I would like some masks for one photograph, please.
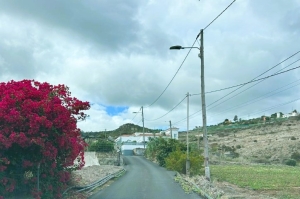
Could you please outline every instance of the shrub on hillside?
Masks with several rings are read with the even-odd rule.
[[[285,161],[285,164],[289,166],[296,166],[297,163],[296,160],[292,159],[289,159]]]
[[[169,155],[165,160],[167,169],[177,171],[177,172],[186,174],[186,161],[187,157],[186,152],[180,151],[182,150],[177,149],[169,154]],[[204,157],[200,155],[201,154],[196,152],[192,152],[189,154],[190,164],[190,175],[196,175],[200,174],[201,170],[203,167]]]
[[[19,82],[11,81],[7,83],[0,83],[0,198],[9,196],[16,192],[27,194],[31,193],[36,198],[60,198],[62,190],[64,189],[69,178],[71,170],[83,167],[84,163],[84,159],[83,155],[86,144],[80,135],[80,129],[76,127],[77,120],[83,120],[87,116],[81,111],[89,109],[90,106],[88,102],[84,102],[72,97],[67,87],[63,85],[53,86],[47,83],[42,83],[32,80],[24,80]],[[39,172],[40,179],[39,184],[40,191],[37,190],[37,172]],[[74,160],[78,158],[77,165],[73,168]]]
[[[104,152],[110,152],[114,150],[114,144],[112,142],[104,140],[99,140],[97,141],[92,143],[89,147],[89,151]]]
[[[295,161],[300,161],[300,153],[298,152],[294,152],[293,154],[292,152],[291,159],[297,160]]]

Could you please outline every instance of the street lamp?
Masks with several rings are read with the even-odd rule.
[[[135,113],[142,113],[142,117],[143,129],[143,138],[144,150],[145,148],[145,141],[144,128],[144,118],[143,109],[143,105],[140,110],[143,110],[140,112],[132,112]]]
[[[174,46],[170,47],[170,50],[178,50],[188,48],[196,48],[200,51],[199,56],[201,60],[201,91],[202,107],[202,111],[203,127],[203,131],[204,151],[204,155],[205,161],[204,159],[205,167],[205,175],[208,180],[210,180],[209,158],[208,151],[207,129],[206,124],[206,112],[205,97],[205,93],[204,74],[204,52],[203,47],[204,49],[203,42],[203,30],[202,28],[200,34],[198,34],[197,39],[201,34],[200,41],[200,48],[196,47],[183,47],[179,45]]]

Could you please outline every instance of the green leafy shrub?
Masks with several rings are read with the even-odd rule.
[[[167,158],[170,153],[176,150],[176,148],[179,148],[181,150],[186,150],[186,149],[185,145],[184,145],[177,140],[173,139],[166,139],[159,137],[158,138],[154,138],[150,139],[147,145],[146,152],[145,150],[145,155],[148,159],[149,158],[154,161],[157,161],[160,166],[165,166],[165,158]]]
[[[292,159],[289,159],[285,161],[285,164],[291,166],[296,166],[297,163],[296,160]]]
[[[295,161],[300,161],[300,153],[298,152],[294,152],[293,154],[292,152],[291,159],[297,160]]]
[[[104,140],[98,140],[98,141],[91,144],[89,148],[89,151],[104,152],[110,152],[114,150],[114,146],[112,142]]]
[[[171,152],[167,158],[165,159],[166,167],[167,169],[177,171],[177,172],[186,174],[186,161],[187,157],[186,152],[184,152],[178,149],[176,149],[176,151]],[[190,164],[190,175],[196,175],[201,173],[201,169],[203,168],[204,157],[200,155],[201,154],[194,151],[189,154]]]

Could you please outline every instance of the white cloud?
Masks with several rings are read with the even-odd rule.
[[[191,46],[200,30],[210,23],[232,1],[198,1],[194,0],[180,1],[164,1],[152,0],[140,2],[134,1],[121,1],[117,2],[103,1],[68,2],[54,1],[28,1],[24,2],[0,0],[0,38],[0,82],[11,80],[32,79],[53,84],[65,84],[70,87],[73,96],[85,101],[89,101],[94,105],[87,112],[91,117],[77,125],[85,131],[110,130],[115,129],[124,123],[141,121],[141,115],[134,116],[133,112],[144,106],[145,126],[151,128],[167,128],[170,120],[182,130],[186,128],[186,100],[164,117],[153,121],[149,121],[160,117],[170,110],[183,99],[187,92],[194,94],[200,93],[200,60],[198,56],[199,51],[193,48],[175,78],[158,101],[149,107],[165,89],[187,54],[189,50],[170,51],[169,47],[173,45]],[[237,1],[204,31],[205,81],[206,91],[212,91],[246,82],[256,77],[299,50],[300,36],[300,1],[243,0]],[[225,118],[233,119],[234,115],[256,117],[264,114],[269,115],[276,111],[289,112],[293,109],[299,109],[299,101],[279,107],[277,105],[297,98],[298,86],[248,105],[235,108],[240,104],[263,95],[299,78],[298,69],[269,79],[223,102],[232,96],[223,97],[233,89],[206,95],[207,115],[209,124],[221,123]],[[201,108],[201,99],[200,94],[190,97],[190,115],[199,112],[191,117],[190,128],[202,125]],[[300,54],[297,55],[262,76],[270,75],[294,61],[300,58]],[[106,106],[127,107],[129,108],[113,115],[106,112]],[[264,112],[267,107],[277,107]],[[299,62],[285,69],[298,66]],[[194,46],[200,46],[197,41]],[[245,86],[241,91],[249,87]]]

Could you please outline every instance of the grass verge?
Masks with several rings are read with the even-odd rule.
[[[288,198],[293,199],[299,198],[300,194],[300,167],[281,166],[277,166],[247,165],[211,165],[211,174],[213,180],[224,181],[234,184],[240,187],[255,190],[260,192],[264,192],[279,198]],[[289,193],[287,197],[286,197],[286,193]]]

